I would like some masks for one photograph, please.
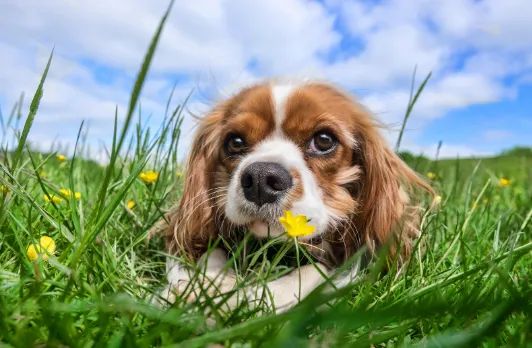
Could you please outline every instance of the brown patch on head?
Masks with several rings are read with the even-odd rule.
[[[274,113],[274,106],[269,85],[265,84],[261,84],[245,90],[237,95],[232,101],[229,108],[223,117],[221,137],[222,141],[226,141],[229,136],[233,135],[237,135],[242,137],[246,144],[247,148],[246,152],[252,151],[256,144],[265,138],[273,131],[275,126]],[[235,169],[240,160],[241,156],[233,156],[227,152],[224,146],[220,146],[220,162],[230,174]]]

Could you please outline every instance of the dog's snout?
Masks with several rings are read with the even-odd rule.
[[[270,162],[255,162],[245,168],[241,176],[241,186],[247,200],[261,206],[267,203],[275,203],[292,185],[292,176],[284,167],[279,164]]]

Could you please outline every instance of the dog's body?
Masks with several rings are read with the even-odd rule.
[[[405,263],[411,251],[411,240],[418,236],[420,209],[413,200],[416,187],[434,194],[433,190],[397,157],[379,133],[375,120],[347,94],[328,84],[315,82],[290,82],[268,81],[245,89],[217,105],[200,123],[187,164],[182,198],[175,210],[170,213],[164,227],[167,238],[167,252],[206,265],[205,279],[214,279],[219,292],[230,291],[235,285],[234,271],[224,268],[228,256],[219,248],[207,255],[207,247],[216,237],[230,235],[234,229],[248,229],[258,238],[283,236],[284,230],[278,219],[286,211],[305,215],[316,229],[310,235],[298,237],[298,241],[305,245],[317,263],[307,265],[267,284],[271,303],[278,312],[297,304],[299,296],[304,297],[325,280],[324,275],[329,275],[365,245],[372,251],[388,241],[392,241],[390,255]],[[191,279],[183,263],[168,258],[167,268],[169,284],[164,295],[170,302]],[[261,294],[250,290],[243,290],[238,293],[250,302]],[[349,282],[357,272],[355,267],[351,273],[335,282],[341,286]],[[237,300],[228,302],[229,307],[236,305]]]

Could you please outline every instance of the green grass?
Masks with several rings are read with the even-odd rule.
[[[348,288],[331,293],[316,291],[289,312],[259,316],[247,306],[219,318],[215,327],[206,326],[200,306],[179,301],[167,311],[150,305],[148,299],[165,285],[163,242],[158,238],[146,239],[148,230],[179,197],[182,182],[175,174],[181,170],[176,159],[182,118],[180,106],[168,108],[164,123],[156,132],[134,123],[135,108],[160,32],[159,28],[139,73],[125,120],[119,125],[115,116],[115,133],[110,151],[111,162],[105,167],[84,159],[88,154],[84,130],[81,126],[75,157],[59,162],[54,153],[47,155],[32,152],[26,142],[45,84],[45,73],[31,104],[30,111],[15,143],[18,147],[13,152],[3,151],[0,180],[6,190],[0,193],[0,342],[11,347],[49,346],[88,347],[108,346],[123,347],[167,346],[200,347],[216,342],[229,347],[304,347],[325,341],[334,346],[365,347],[371,346],[468,347],[532,346],[532,289],[530,285],[532,240],[532,189],[530,185],[530,158],[506,156],[482,160],[443,160],[409,159],[410,165],[424,174],[430,171],[438,174],[433,184],[443,199],[438,210],[425,214],[423,232],[408,268],[399,277],[381,272],[380,258]],[[42,235],[52,236],[57,246],[55,256],[32,263],[25,254],[28,246]],[[254,263],[252,275],[258,278],[265,276],[272,267],[281,272],[292,266],[267,263],[262,249],[241,262]],[[45,202],[44,193],[58,194],[64,187],[80,193],[82,197],[54,204]],[[147,184],[138,179],[139,173],[150,168],[159,171],[156,183]],[[21,101],[7,120],[2,120],[3,129],[18,126]],[[500,176],[513,180],[507,188],[497,185]],[[132,209],[126,208],[129,200],[136,202]],[[212,301],[204,306],[214,308]]]

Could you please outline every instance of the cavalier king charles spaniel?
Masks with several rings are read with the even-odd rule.
[[[184,259],[167,258],[168,285],[161,295],[172,303],[185,287],[192,286],[190,273],[183,259],[205,266],[204,279],[213,283],[219,293],[230,291],[235,287],[235,272],[229,267],[225,267],[228,259],[226,251],[220,247],[207,253],[209,245],[219,236],[235,236],[234,229],[250,231],[256,238],[277,237],[285,233],[279,219],[285,211],[305,215],[315,228],[312,233],[297,238],[316,262],[308,264],[266,284],[270,304],[277,312],[287,310],[325,281],[324,275],[330,275],[364,246],[371,252],[388,242],[389,257],[403,264],[408,261],[414,239],[419,236],[421,209],[418,192],[424,190],[434,196],[434,190],[398,157],[380,134],[378,122],[347,93],[330,84],[316,81],[294,82],[271,80],[244,89],[216,105],[206,116],[201,118],[185,168],[183,193],[179,203],[156,228],[165,232],[167,252]],[[236,292],[248,301],[256,300],[257,292],[244,289]],[[355,275],[354,270],[335,284],[348,284]],[[234,308],[238,301],[229,299],[228,306]]]

